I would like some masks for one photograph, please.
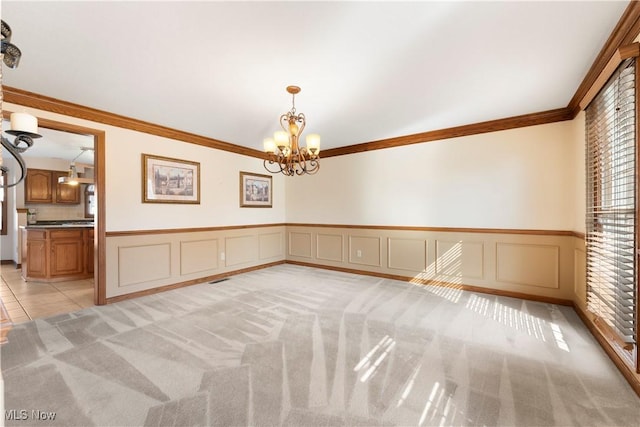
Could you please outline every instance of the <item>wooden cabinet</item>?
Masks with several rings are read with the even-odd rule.
[[[26,242],[23,247],[23,258],[22,262],[23,276],[38,279],[43,279],[47,277],[47,267],[46,263],[47,257],[47,244],[46,231],[42,230],[24,230],[24,234],[23,243]]]
[[[50,229],[24,229],[24,235],[23,240],[26,244],[23,250],[22,263],[22,274],[25,280],[35,280],[50,281],[79,279],[93,277],[93,229],[85,228],[76,228],[70,229],[52,228]]]
[[[53,171],[53,184],[55,187],[55,199],[54,203],[63,204],[80,204],[80,185],[58,184],[58,178],[61,177],[68,176],[68,172]]]
[[[25,203],[53,203],[53,195],[52,188],[54,188],[52,180],[53,178],[52,171],[33,169],[28,169],[25,179]]]
[[[74,186],[66,184],[58,184],[58,177],[66,176],[68,172],[37,169],[28,169],[25,180],[25,204],[45,204],[49,203],[64,204],[80,204],[80,186]]]
[[[49,231],[50,237],[50,260],[49,264],[50,268],[49,276],[52,278],[63,277],[69,277],[82,275],[84,270],[84,252],[85,245],[84,230],[80,229],[73,230],[53,230]]]
[[[94,251],[94,229],[88,229],[86,235],[86,250],[85,263],[87,272],[93,275],[94,273],[94,262],[95,264],[94,256],[95,252]]]

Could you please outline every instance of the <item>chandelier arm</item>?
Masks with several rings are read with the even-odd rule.
[[[264,166],[267,171],[273,174],[282,172],[282,168],[279,163],[276,163],[272,160],[266,159],[264,161]],[[273,165],[274,163],[279,167],[279,170],[271,170],[268,165]]]
[[[308,170],[308,174],[312,175],[318,172],[320,166],[319,162],[312,162],[312,169]]]
[[[20,178],[14,183],[5,185],[6,188],[13,187],[19,184],[25,177],[27,168],[23,158],[20,154],[20,148],[16,146],[3,136],[0,136],[0,141],[3,147],[15,158],[18,163],[20,167]],[[6,168],[2,169],[5,170]]]
[[[280,116],[280,125],[283,130],[289,134],[288,124],[289,122],[290,113],[285,113]]]
[[[299,163],[300,163],[305,166],[302,168],[306,170],[306,163],[309,159],[306,157],[308,153],[306,147],[302,147],[299,152]]]
[[[301,126],[299,126],[298,138],[299,138],[303,131],[306,125],[306,119],[303,113],[299,113],[296,119],[297,121],[301,123]]]

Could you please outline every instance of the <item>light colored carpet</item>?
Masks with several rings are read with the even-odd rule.
[[[637,426],[640,422],[640,401],[571,308],[434,287],[416,286],[407,283],[289,265],[282,265],[233,277],[220,283],[199,285],[14,326],[1,351],[7,425],[149,426],[234,425],[408,425]],[[56,412],[54,421],[34,420],[35,411]]]

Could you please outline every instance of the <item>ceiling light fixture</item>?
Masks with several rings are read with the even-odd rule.
[[[299,146],[299,138],[306,125],[306,119],[303,113],[296,114],[295,103],[295,96],[301,89],[296,86],[289,86],[285,89],[292,95],[292,110],[280,116],[280,124],[284,131],[276,131],[273,138],[265,138],[263,142],[267,157],[264,161],[264,168],[272,174],[281,173],[287,176],[310,174],[315,174],[319,169],[320,136],[316,134],[311,134],[306,137],[306,147]],[[269,165],[275,165],[272,170]]]
[[[5,65],[12,69],[17,68],[21,57],[21,53],[20,49],[16,46],[10,43],[11,37],[12,32],[10,26],[3,21],[1,21],[1,53],[3,56],[3,61]]]
[[[11,184],[4,184],[5,187],[13,187],[20,183],[25,177],[27,168],[21,154],[31,147],[34,139],[42,137],[38,133],[38,123],[36,117],[26,113],[13,113],[10,118],[11,128],[5,132],[16,137],[12,142],[2,135],[0,135],[0,143],[16,160],[21,169],[19,180]],[[12,33],[10,26],[1,20],[1,40],[0,40],[2,60],[5,65],[12,69],[17,68],[21,55],[21,50],[14,45],[10,43]],[[8,173],[8,168],[4,166],[0,163],[0,169],[4,173]],[[2,76],[0,70],[0,81]]]
[[[75,186],[81,183],[94,184],[94,178],[82,178],[78,177],[78,175],[75,161],[83,154],[87,151],[93,151],[94,149],[90,147],[81,147],[81,153],[79,154],[71,161],[68,174],[67,176],[63,176],[58,178],[58,183],[62,184],[66,184]],[[91,165],[83,165],[85,167],[94,167]]]

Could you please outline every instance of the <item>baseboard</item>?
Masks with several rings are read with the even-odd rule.
[[[148,295],[150,295],[170,290],[202,283],[221,279],[227,277],[270,267],[277,265],[284,264],[285,260],[259,265],[238,270],[231,271],[219,274],[177,283],[173,284],[131,293],[108,298],[106,300],[106,304],[122,301]]]
[[[396,275],[339,267],[330,266],[318,264],[287,260],[286,263],[290,264],[331,270],[396,280],[409,282],[415,284],[452,288],[467,291],[493,295],[516,298],[533,301],[568,306],[573,306],[573,301],[564,299],[522,293],[495,289],[476,286],[429,279],[423,279],[407,276]]]
[[[611,346],[606,338],[602,334],[579,305],[573,304],[574,309],[580,318],[603,349],[625,378],[636,394],[640,397],[640,376],[631,369],[623,360]]]
[[[0,260],[0,265],[5,265],[14,264],[14,261],[12,260]]]

